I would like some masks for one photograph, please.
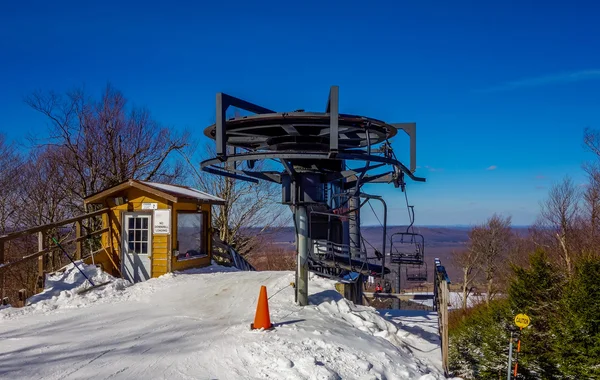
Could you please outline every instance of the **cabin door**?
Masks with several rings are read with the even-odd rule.
[[[150,231],[151,221],[151,215],[139,213],[125,213],[123,220],[123,231],[122,270],[123,276],[128,280],[134,283],[147,280],[151,277],[151,235]]]

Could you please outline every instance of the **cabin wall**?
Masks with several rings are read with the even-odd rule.
[[[211,223],[211,208],[210,204],[183,203],[173,203],[167,200],[136,188],[131,188],[106,199],[104,206],[111,209],[103,217],[103,226],[110,226],[110,232],[102,235],[102,246],[107,249],[94,256],[96,264],[100,264],[103,270],[114,276],[120,276],[121,263],[122,220],[124,212],[136,212],[152,214],[152,210],[142,210],[142,203],[157,203],[157,209],[171,209],[171,235],[155,235],[150,231],[152,237],[151,246],[152,251],[151,260],[151,277],[158,277],[172,271],[207,266],[211,264],[211,241],[210,237]],[[207,256],[195,259],[190,259],[178,262],[176,257],[173,253],[177,246],[177,211],[196,211],[199,207],[204,214],[204,239]],[[114,197],[127,196],[128,202],[121,205],[114,204]],[[85,262],[91,264],[91,260],[89,259]]]

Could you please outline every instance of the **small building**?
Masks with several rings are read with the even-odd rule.
[[[94,256],[94,262],[102,267],[104,271],[116,276],[120,276],[132,282],[139,282],[177,270],[207,266],[211,264],[211,206],[224,204],[225,200],[189,187],[130,179],[122,183],[84,198],[85,205],[100,205],[109,211],[102,216],[103,228],[108,228],[108,233],[103,234],[101,244],[104,249]],[[89,257],[85,262],[92,263]]]

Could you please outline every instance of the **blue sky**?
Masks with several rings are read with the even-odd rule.
[[[451,2],[355,1],[255,2],[123,2],[25,1],[3,3],[0,22],[0,130],[13,140],[23,141],[27,133],[45,134],[45,121],[22,102],[23,97],[36,89],[62,91],[81,85],[97,94],[109,81],[135,104],[147,106],[159,121],[176,129],[191,129],[199,138],[204,127],[214,121],[214,93],[225,92],[277,110],[323,110],[330,85],[339,85],[341,112],[362,114],[392,122],[415,121],[418,129],[418,174],[429,179],[425,184],[408,183],[409,199],[415,206],[418,224],[469,224],[482,222],[494,212],[511,215],[515,224],[531,224],[550,185],[568,174],[579,184],[586,182],[580,164],[593,157],[582,148],[583,127],[600,128],[600,51],[598,47],[600,6],[592,2]],[[367,189],[385,195],[391,209],[390,223],[405,224],[404,195],[391,186],[381,185]],[[398,137],[393,144],[400,157],[408,158],[408,141]],[[376,221],[366,213],[362,219],[369,224]]]

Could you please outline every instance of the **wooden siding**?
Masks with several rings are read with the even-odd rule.
[[[171,209],[171,235],[153,235],[151,226],[150,232],[152,237],[151,248],[151,277],[158,277],[171,271],[208,266],[211,262],[211,241],[210,237],[211,205],[207,204],[187,203],[173,203],[169,201],[135,188],[129,188],[120,193],[106,199],[105,205],[111,209],[103,218],[103,225],[111,228],[110,232],[102,236],[102,244],[108,251],[95,255],[95,262],[102,265],[102,269],[114,276],[120,276],[121,256],[122,220],[123,212],[138,212],[152,214],[152,210],[142,210],[142,203],[157,203],[158,209]],[[172,253],[177,243],[177,211],[195,211],[199,207],[204,213],[204,238],[207,257],[178,262],[176,257]],[[114,204],[113,199],[117,196],[127,196],[128,202],[121,205]],[[107,255],[111,255],[114,262],[120,268],[116,269]],[[91,264],[91,259],[85,262]]]

